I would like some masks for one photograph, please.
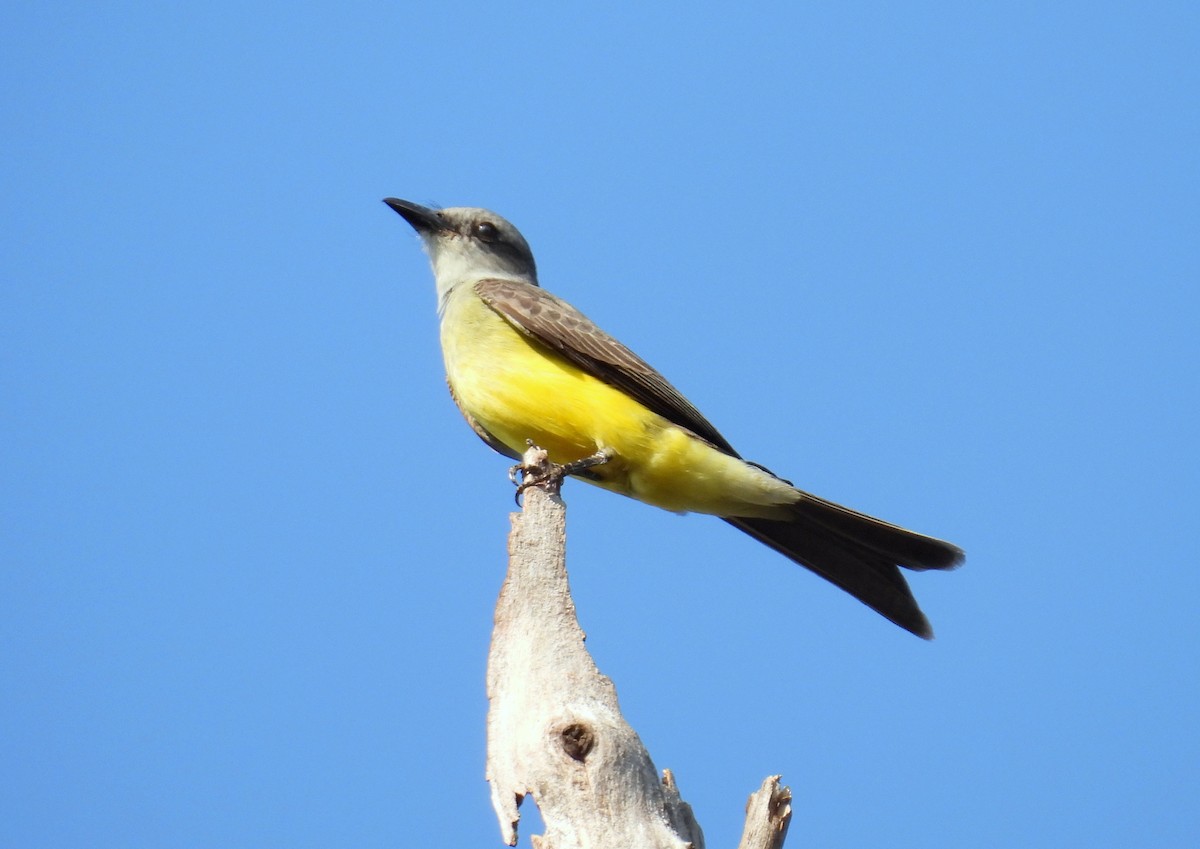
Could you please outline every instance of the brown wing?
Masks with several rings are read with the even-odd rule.
[[[575,308],[537,286],[513,280],[485,279],[475,284],[475,290],[481,299],[521,332],[565,357],[591,375],[626,392],[649,409],[675,424],[687,429],[727,454],[740,456],[713,425],[656,370],[618,341],[603,331]]]

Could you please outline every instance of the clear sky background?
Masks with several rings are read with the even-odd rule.
[[[713,848],[736,845],[746,795],[778,772],[797,796],[789,845],[835,847],[1194,846],[1200,834],[1200,665],[1197,661],[1198,367],[1200,360],[1200,8],[1194,3],[866,3],[768,4],[210,3],[8,3],[0,14],[0,845],[10,848],[500,846],[484,778],[485,657],[513,499],[506,468],[462,423],[443,386],[431,276],[411,229],[379,199],[491,207],[521,227],[538,256],[542,281],[661,368],[743,453],[817,493],[964,546],[966,567],[912,580],[939,639],[920,642],[793,564],[711,518],[677,517],[577,484],[567,486],[571,580],[589,645],[659,767],[673,769]]]

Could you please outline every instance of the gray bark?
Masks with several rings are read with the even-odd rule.
[[[621,715],[613,682],[600,674],[587,650],[569,590],[565,562],[565,507],[554,486],[525,489],[523,513],[513,513],[509,547],[509,569],[497,602],[486,684],[489,698],[487,774],[503,840],[516,846],[520,804],[527,794],[534,797],[546,828],[544,835],[531,837],[533,849],[704,849],[703,836],[689,806],[681,798],[670,771],[664,771],[661,779],[642,742]],[[738,849],[780,849],[790,815],[790,796],[774,776],[749,799],[745,832]],[[525,469],[547,468],[544,452],[532,448],[525,456]]]

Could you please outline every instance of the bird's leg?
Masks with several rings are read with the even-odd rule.
[[[586,457],[578,459],[561,466],[561,474],[565,476],[579,473],[591,468],[608,463],[612,458],[611,452],[607,450],[600,450],[595,453]]]
[[[509,478],[517,487],[515,498],[519,506],[521,496],[525,490],[533,486],[547,486],[556,492],[561,486],[562,480],[569,475],[582,473],[591,468],[609,462],[612,458],[610,451],[600,450],[593,454],[565,464],[557,464],[550,461],[545,451],[534,444],[532,440],[526,440],[529,447],[524,456],[522,462],[514,465],[509,470]]]

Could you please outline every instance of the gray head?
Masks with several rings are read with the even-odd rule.
[[[383,201],[405,219],[418,232],[431,261],[441,299],[458,283],[490,277],[521,280],[537,286],[536,266],[532,253],[525,239],[511,223],[492,212],[478,208],[460,207],[435,210],[393,197]]]

